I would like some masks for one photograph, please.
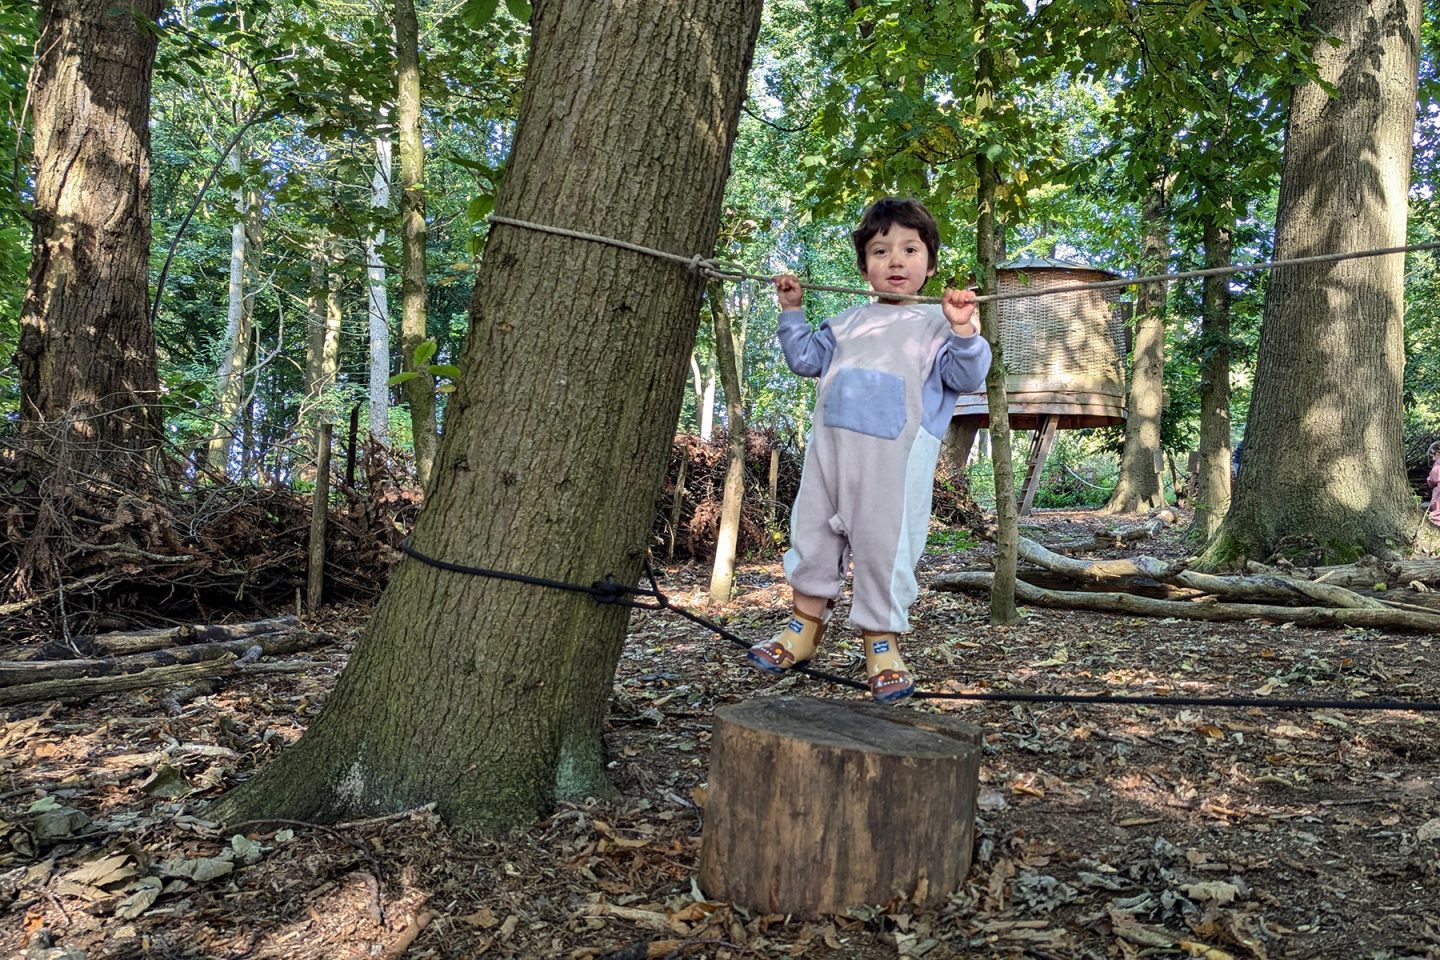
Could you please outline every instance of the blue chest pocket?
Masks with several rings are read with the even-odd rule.
[[[886,372],[861,368],[847,367],[836,371],[826,392],[822,409],[826,427],[845,429],[885,439],[896,439],[907,424],[904,378]]]

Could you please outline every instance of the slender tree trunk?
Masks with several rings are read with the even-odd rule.
[[[420,118],[421,91],[417,25],[414,0],[395,0],[395,31],[398,64],[397,131],[400,170],[401,270],[402,313],[401,328],[402,369],[419,374],[402,385],[410,412],[417,472],[422,488],[428,488],[437,446],[434,378],[415,364],[415,351],[427,338],[426,265],[427,228],[425,219],[424,168],[425,157]]]
[[[1165,326],[1167,284],[1145,284],[1137,293],[1135,343],[1124,446],[1116,485],[1102,513],[1131,513],[1166,506],[1160,472]],[[1144,227],[1143,273],[1159,273],[1164,271],[1169,255],[1168,221],[1164,196],[1164,181],[1158,177],[1142,211]]]
[[[43,433],[43,425],[73,417],[68,436],[86,441],[82,458],[92,467],[109,470],[123,463],[116,450],[136,451],[154,446],[160,431],[155,341],[147,315],[150,241],[150,94],[156,39],[153,23],[165,7],[164,0],[135,0],[118,6],[110,0],[41,0],[40,56],[32,88],[34,166],[32,254],[16,359],[20,374],[21,416],[28,432]]]
[[[378,227],[367,240],[366,251],[370,353],[369,390],[370,407],[369,430],[371,438],[382,445],[388,443],[390,355],[390,333],[385,269],[382,250],[386,234],[384,227]],[[373,168],[371,206],[375,211],[385,211],[390,203],[391,145],[389,133],[385,132],[375,139],[376,160]],[[380,124],[386,123],[386,112],[381,110]]]
[[[450,561],[587,584],[611,573],[621,582],[636,583],[675,422],[704,282],[690,270],[606,245],[504,226],[492,233],[477,278],[460,390],[455,394],[427,502],[412,539],[417,549]],[[497,827],[527,822],[557,799],[607,793],[599,734],[628,620],[626,608],[596,604],[591,597],[444,571],[408,559],[398,568],[333,695],[302,740],[217,809],[222,820],[268,815],[312,820],[382,813],[431,802],[450,820]],[[496,207],[504,216],[590,230],[675,252],[713,249],[727,168],[760,15],[761,0],[591,2],[587,0],[542,0],[535,4],[526,83],[514,148]],[[554,322],[555,310],[583,304],[584,325]]]
[[[235,422],[244,399],[245,373],[251,350],[251,328],[254,299],[253,284],[246,282],[250,259],[258,243],[260,217],[258,197],[250,187],[241,187],[236,192],[237,221],[233,224],[228,295],[227,324],[217,376],[218,386],[215,418],[208,449],[208,460],[211,470],[222,475],[226,473],[232,444],[235,438]],[[241,165],[237,156],[231,165],[238,171]]]
[[[991,623],[997,625],[1020,622],[1015,600],[1015,583],[1018,549],[1018,507],[1015,496],[1011,438],[1000,313],[992,301],[979,305],[982,331],[992,347],[992,362],[985,381],[993,448],[992,462],[996,500],[996,545],[995,574],[991,594]],[[982,150],[976,154],[978,216],[976,226],[980,293],[989,295],[997,292],[998,236],[995,202],[1000,181],[994,164]],[[994,50],[988,45],[987,14],[983,0],[974,0],[974,18],[982,37],[976,64],[977,112],[983,119],[993,101],[996,71]]]
[[[729,601],[733,583],[737,544],[743,504],[746,443],[746,427],[742,396],[743,377],[732,329],[732,322],[721,283],[711,282],[707,292],[713,324],[714,339],[720,377],[724,388],[727,412],[727,466],[723,489],[722,506],[709,589],[710,602],[719,605]]]
[[[1193,530],[1196,539],[1206,543],[1215,534],[1229,507],[1231,483],[1230,406],[1230,313],[1229,280],[1225,277],[1209,277],[1204,280],[1201,339],[1202,347],[1199,442],[1200,462]],[[1233,207],[1226,197],[1203,222],[1203,238],[1206,267],[1230,266],[1233,235]]]
[[[323,236],[316,236],[309,245],[310,279],[306,300],[307,324],[307,344],[305,378],[305,397],[302,409],[302,421],[314,406],[324,388],[323,360],[327,337],[327,253],[328,239]]]
[[[1268,287],[1241,470],[1229,512],[1203,560],[1218,567],[1244,558],[1261,559],[1292,547],[1329,563],[1351,561],[1361,554],[1392,555],[1414,536],[1415,500],[1406,483],[1402,442],[1404,259],[1395,256],[1276,269]],[[1312,51],[1320,78],[1338,92],[1332,99],[1318,83],[1301,83],[1291,98],[1273,252],[1277,259],[1399,245],[1405,243],[1421,15],[1421,0],[1317,0],[1306,15],[1306,23],[1324,37]]]
[[[700,439],[707,442],[712,438],[715,404],[715,396],[718,377],[716,352],[712,349],[701,391],[698,397],[698,414]]]

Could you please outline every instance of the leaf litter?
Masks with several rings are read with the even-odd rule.
[[[14,710],[0,729],[0,900],[11,920],[0,933],[3,955],[41,959],[148,957],[360,958],[469,957],[598,959],[787,957],[1296,958],[1440,958],[1440,743],[1433,718],[1400,712],[1280,711],[930,701],[896,709],[953,711],[983,733],[974,863],[962,887],[938,910],[886,903],[804,922],[709,900],[695,882],[713,709],[766,692],[851,698],[796,677],[775,682],[749,674],[727,643],[671,615],[636,611],[617,676],[605,740],[620,801],[564,804],[527,830],[496,838],[448,827],[427,809],[330,829],[288,823],[223,834],[201,808],[298,738],[325,700],[369,611],[328,610],[320,627],[344,639],[318,654],[318,673],[248,677],[170,713],[160,690],[118,695],[88,704]],[[1359,630],[1282,629],[1262,622],[1215,624],[1035,609],[1016,627],[989,627],[987,603],[961,594],[922,592],[904,651],[929,690],[991,690],[1436,698],[1440,685],[1434,638]],[[785,589],[777,563],[742,566],[735,601],[710,613],[758,640],[783,621]],[[663,586],[677,603],[703,609],[709,571],[697,563],[667,569]],[[863,662],[841,629],[819,665],[858,676]],[[1038,532],[1100,528],[1093,514],[1052,512],[1030,518]],[[925,558],[922,577],[982,560],[988,547]],[[1168,532],[1144,552],[1179,557],[1183,549]]]

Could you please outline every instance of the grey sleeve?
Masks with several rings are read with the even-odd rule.
[[[790,369],[799,376],[820,377],[828,367],[835,347],[835,340],[827,322],[817,329],[813,329],[806,323],[804,310],[784,310],[780,315],[778,334],[783,353]]]
[[[961,393],[977,391],[983,384],[991,363],[991,350],[988,342],[981,336],[960,337],[952,334],[941,348],[934,363],[946,388]]]

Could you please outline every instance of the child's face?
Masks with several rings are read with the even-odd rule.
[[[913,228],[894,225],[884,232],[872,237],[865,246],[866,262],[863,272],[872,289],[883,292],[909,295],[918,293],[926,281],[935,271],[929,265],[929,253],[918,231]]]

